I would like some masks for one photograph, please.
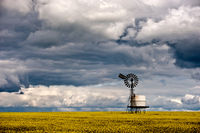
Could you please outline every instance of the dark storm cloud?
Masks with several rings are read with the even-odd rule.
[[[173,46],[171,47],[174,49],[176,61],[176,65],[177,65],[184,68],[193,68],[200,67],[200,39],[198,38],[192,38],[189,40],[190,39],[184,40],[182,40],[178,42]]]
[[[192,78],[198,80],[200,80],[200,73],[199,72],[195,72],[197,73],[192,74]]]
[[[1,49],[5,47],[12,47],[14,48],[18,46],[19,44],[20,43],[26,39],[30,33],[36,31],[41,25],[40,21],[37,20],[37,14],[34,13],[34,12],[27,15],[26,16],[22,16],[16,13],[12,14],[14,13],[7,12],[3,10],[1,11],[5,13],[1,15],[0,26],[0,30],[1,30],[0,34],[1,38],[0,45],[1,45]]]
[[[96,84],[104,82],[105,78],[114,78],[112,74],[112,70],[121,68],[124,66],[117,68],[112,68],[116,65],[120,65],[122,64],[127,67],[134,65],[138,66],[140,65],[144,65],[148,66],[148,58],[145,58],[146,54],[142,54],[141,50],[142,51],[149,51],[146,49],[138,49],[123,45],[119,46],[115,43],[111,42],[108,43],[90,44],[68,44],[61,46],[54,47],[43,49],[36,48],[33,52],[31,49],[26,49],[25,56],[20,54],[16,56],[21,59],[25,60],[25,65],[31,70],[28,75],[29,83],[35,85],[39,84],[50,85],[56,84],[57,85],[61,84],[76,85],[83,85]],[[137,55],[136,57],[132,55]],[[106,70],[110,68],[111,70]],[[115,71],[115,75],[117,74]]]

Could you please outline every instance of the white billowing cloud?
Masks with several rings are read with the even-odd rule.
[[[148,21],[142,26],[142,30],[136,39],[148,41],[152,39],[157,36],[163,38],[167,35],[174,38],[171,34],[179,30],[178,36],[181,37],[182,35],[186,36],[195,30],[196,31],[200,31],[193,28],[198,26],[198,18],[199,7],[190,7],[197,3],[198,5],[198,1],[194,0],[190,2],[186,2],[182,0],[175,1],[171,0],[170,1],[164,0],[163,1],[153,0],[146,1],[140,0],[131,1],[113,0],[81,0],[72,0],[74,1],[66,0],[38,0],[36,4],[35,8],[38,13],[38,18],[43,21],[48,25],[45,26],[55,29],[61,29],[67,32],[66,36],[71,39],[68,40],[73,40],[73,37],[79,38],[82,40],[93,39],[88,37],[91,36],[97,40],[118,39],[120,35],[122,35],[126,27],[132,25],[134,26],[135,20],[137,18],[147,18]],[[163,16],[166,16],[163,21]],[[84,33],[87,32],[88,36]],[[77,34],[81,37],[76,36]],[[158,22],[158,20],[162,20]]]
[[[21,106],[26,107],[30,106],[33,107],[92,107],[121,107],[127,99],[126,95],[126,91],[120,90],[119,89],[115,90],[114,88],[104,88],[96,86],[75,87],[73,86],[49,86],[51,87],[43,86],[31,86],[30,88],[21,90],[25,93],[21,95],[17,93],[10,93],[4,92],[0,93],[0,106],[5,107]]]
[[[81,1],[77,0],[71,1],[67,0],[56,0],[46,1],[42,0],[44,1],[38,1],[38,4],[37,9],[39,14],[39,18],[40,20],[44,20],[48,25],[55,27],[64,27],[64,29],[66,29],[71,32],[76,32],[76,30],[79,30],[79,32],[83,33],[85,32],[80,30],[86,30],[93,33],[94,34],[102,34],[107,37],[111,39],[117,39],[120,34],[122,34],[122,33],[124,29],[130,22],[128,22],[126,17],[127,15],[127,11],[118,3],[114,3],[107,1],[98,1],[100,0],[92,1]],[[71,27],[71,29],[68,28]]]
[[[194,89],[200,89],[200,86],[196,86],[194,87],[192,88]]]
[[[1,6],[5,8],[10,11],[15,12],[22,13],[20,14],[25,15],[31,12],[32,8],[32,0],[14,0],[16,1],[10,0],[1,0],[0,3],[1,1]]]
[[[159,21],[158,22],[153,19],[148,19],[147,22],[142,24],[142,28],[137,37],[136,38],[137,40],[147,42],[145,41],[150,41],[153,39],[157,39],[163,41],[170,41],[187,39],[195,37],[199,37],[200,33],[200,7],[192,7],[182,6],[184,7],[180,7],[177,9],[171,9],[169,10],[169,14]]]
[[[170,109],[175,110],[178,108],[181,108],[182,104],[183,103],[178,102],[180,101],[179,98],[170,97],[160,96],[155,96],[157,97],[153,97],[151,101],[149,102],[150,108],[151,106],[150,110],[154,109],[165,110],[172,110]]]
[[[200,85],[196,84],[198,85],[196,85],[188,90],[188,94],[189,93],[192,95],[200,95]],[[198,81],[197,80],[197,82],[198,82]]]
[[[165,8],[175,8],[183,5],[196,6],[200,5],[200,2],[197,0],[189,0],[191,1],[183,0],[174,0],[176,1],[172,0],[142,0],[144,3],[153,7],[158,7],[167,9]]]
[[[175,5],[179,4],[181,0],[175,0],[177,1],[171,0],[142,0],[145,4],[156,7],[164,7],[169,6],[169,3],[171,3],[171,5]]]
[[[130,1],[116,0],[72,0],[74,1],[66,0],[50,0],[52,1],[44,0],[37,0],[36,10],[39,16],[39,19],[45,22],[49,26],[55,28],[66,30],[68,31],[69,35],[75,33],[84,34],[85,30],[87,31],[87,34],[98,34],[98,36],[102,36],[106,39],[118,39],[121,34],[123,34],[124,30],[126,27],[135,23],[135,18],[143,18],[147,17],[159,18],[166,14],[168,9],[176,7],[180,5],[180,2],[175,2],[171,3],[167,1],[161,2],[156,3],[163,3],[160,5],[165,5],[166,2],[169,5],[166,7],[162,6],[160,7],[150,5],[148,2],[139,0]],[[152,3],[154,2],[149,2]]]
[[[16,95],[15,93],[1,92],[0,95],[1,96],[0,99],[1,99],[0,104],[1,107],[9,107],[24,106],[26,103],[26,98],[19,96],[21,95]]]
[[[196,95],[186,94],[181,100],[182,104],[183,102],[183,107],[181,108],[186,108],[190,110],[200,110],[200,95]]]
[[[179,98],[176,98],[172,99],[169,101],[174,102],[180,104],[182,104],[181,100]]]
[[[173,97],[167,96],[169,97],[163,96],[154,97],[153,100],[150,101],[150,104],[152,108],[149,110],[158,110],[156,109],[165,110],[200,110],[200,96],[198,95],[185,94],[184,96],[180,97]]]
[[[200,96],[190,95],[192,94],[186,94],[185,97],[184,97],[180,100],[182,100],[182,103],[191,105],[192,104],[200,104]]]
[[[108,85],[104,84],[105,85],[85,86],[80,87],[68,86],[48,86],[50,87],[44,86],[32,86],[27,89],[22,89],[24,94],[13,93],[1,92],[0,95],[0,106],[3,107],[54,107],[61,111],[73,111],[81,110],[89,111],[93,110],[97,110],[99,111],[107,109],[108,110],[125,110],[128,103],[129,90],[124,88],[125,89],[120,89],[119,85],[115,84],[114,88],[112,84]],[[147,105],[149,105],[151,110],[200,110],[200,96],[198,95],[186,94],[182,96],[159,96],[155,95],[147,96]]]

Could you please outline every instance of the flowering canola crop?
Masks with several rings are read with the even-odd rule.
[[[188,133],[191,132],[200,133],[200,112],[149,112],[137,114],[132,114],[125,112],[42,112],[38,113],[34,112],[20,112],[16,113],[12,112],[13,113],[0,113],[0,132],[72,132],[76,133],[83,132],[109,132],[114,133],[119,132],[128,133],[135,132],[139,133],[148,132],[182,132]]]

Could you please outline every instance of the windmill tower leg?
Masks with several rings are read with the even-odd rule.
[[[130,113],[136,112],[134,113],[138,112],[136,111],[138,110],[133,107],[136,105],[135,100],[135,95],[133,91],[133,86],[130,90],[130,96],[129,97],[127,109],[128,109]]]

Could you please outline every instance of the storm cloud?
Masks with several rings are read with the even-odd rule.
[[[181,80],[185,81],[184,85],[189,84],[191,89],[194,86],[198,86],[200,61],[200,2],[197,0],[186,1],[182,0],[175,1],[171,0],[147,0],[136,0],[132,1],[112,0],[34,0],[16,0],[14,4],[12,0],[0,0],[0,92],[4,95],[13,95],[6,92],[18,92],[21,88],[25,88],[29,89],[34,86],[41,85],[46,87],[60,85],[78,87],[94,86],[96,85],[120,82],[117,78],[119,72],[127,74],[132,72],[138,75],[143,81],[152,79],[152,86],[158,82],[164,87],[171,83],[171,78],[177,81]],[[188,94],[185,89],[180,87],[181,93],[177,92],[175,97],[179,97]],[[165,92],[165,96],[170,94],[163,90],[158,92],[162,93]],[[30,103],[24,105],[32,106]],[[148,95],[155,95],[155,92]],[[2,102],[1,106],[7,103]],[[195,82],[191,82],[194,78]],[[170,88],[165,89],[170,91]]]

